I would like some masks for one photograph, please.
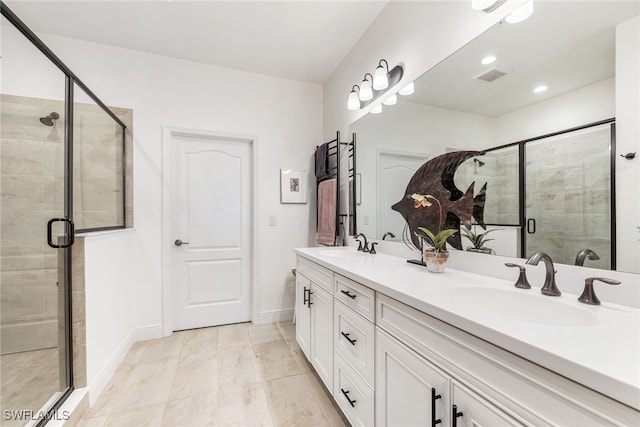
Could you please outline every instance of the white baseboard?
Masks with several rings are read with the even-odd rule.
[[[142,341],[152,339],[162,338],[164,336],[163,332],[163,328],[162,324],[156,324],[154,325],[149,325],[135,328],[132,334],[133,338],[133,342]]]
[[[89,406],[92,407],[114,374],[129,351],[134,342],[133,338],[134,332],[132,331],[124,337],[108,358],[94,378],[88,378],[89,400]]]
[[[289,321],[293,319],[294,308],[284,309],[263,311],[259,313],[258,319],[253,319],[253,324],[262,324],[278,322],[285,321]]]
[[[88,385],[89,393],[89,406],[93,406],[95,402],[106,386],[135,342],[163,337],[163,329],[161,324],[139,327],[134,329],[124,337],[118,346],[114,350],[111,355],[102,367],[97,375],[92,379]]]

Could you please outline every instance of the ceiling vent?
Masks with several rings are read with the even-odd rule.
[[[487,82],[492,82],[506,75],[508,73],[507,72],[499,70],[495,68],[491,68],[491,69],[484,71],[478,75],[473,78],[476,79],[481,80]]]

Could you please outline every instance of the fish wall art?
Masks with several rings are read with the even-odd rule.
[[[474,181],[464,193],[454,185],[454,176],[457,169],[467,159],[486,154],[481,151],[455,151],[438,156],[428,161],[418,169],[408,183],[403,198],[391,207],[402,215],[407,223],[407,231],[405,235],[416,248],[421,248],[420,240],[416,233],[419,227],[427,228],[436,233],[445,229],[454,229],[459,231],[446,241],[456,249],[462,249],[460,230],[461,223],[470,230],[472,217],[483,229],[487,229],[484,220],[484,208],[486,196],[486,183],[475,196],[474,193]],[[438,204],[425,208],[416,208],[415,201],[411,196],[415,194],[428,195],[438,200]]]

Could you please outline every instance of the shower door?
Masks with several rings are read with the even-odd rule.
[[[592,249],[600,258],[595,260],[586,259],[584,265],[589,267],[611,269],[616,261],[612,257],[611,207],[612,203],[611,150],[614,123],[606,123],[527,142],[525,146],[525,258],[536,252],[543,251],[550,255],[554,261],[565,264],[574,264],[577,254],[584,249]]]
[[[68,80],[38,49],[2,17],[2,80],[0,138],[0,190],[1,198],[0,223],[0,359],[2,426],[16,426],[41,421],[44,417],[64,418],[64,414],[49,412],[63,394],[68,393],[71,386],[68,324],[69,320],[68,300],[69,288],[67,273],[70,261],[67,246],[72,243],[73,227],[68,218],[70,214],[67,145],[65,134],[69,117],[66,111]]]

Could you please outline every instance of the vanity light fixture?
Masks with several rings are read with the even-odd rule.
[[[536,87],[533,90],[534,93],[540,93],[546,91],[548,88],[548,86],[544,85],[540,85]]]
[[[493,63],[497,60],[496,56],[490,55],[485,57],[481,60],[481,64],[484,65],[488,65]]]
[[[487,13],[492,12],[504,4],[508,0],[472,0],[472,9],[474,10],[483,11]]]
[[[390,89],[396,86],[401,81],[403,74],[403,69],[402,65],[397,65],[389,70],[389,64],[385,59],[381,59],[373,75],[370,73],[366,73],[362,81],[359,85],[353,85],[348,97],[347,106],[347,110],[359,110],[376,101],[380,98]],[[384,101],[388,105],[394,105],[393,97],[390,97]]]
[[[414,83],[412,82],[408,84],[405,87],[398,92],[401,95],[405,96],[410,95],[414,93]]]
[[[380,104],[376,106],[370,111],[373,114],[378,114],[382,112],[382,104]]]
[[[389,73],[388,63],[385,59],[381,59],[378,66],[375,71],[373,77],[373,89],[377,90],[381,90],[385,89],[389,86],[388,71]],[[383,63],[385,64],[383,68]]]
[[[353,85],[352,89],[348,97],[348,101],[347,108],[349,110],[358,110],[360,107],[360,100],[358,94],[356,90],[360,91],[360,87],[357,85]]]
[[[513,24],[521,22],[525,20],[531,16],[533,12],[534,8],[533,4],[533,0],[528,0],[527,2],[518,8],[505,17],[505,22]]]
[[[383,104],[388,106],[395,105],[397,102],[397,98],[396,94],[393,94],[385,100],[384,99]]]
[[[372,83],[373,77],[370,73],[366,73],[363,80],[360,85],[359,98],[362,101],[367,101],[373,99]],[[371,82],[367,77],[371,77]]]

